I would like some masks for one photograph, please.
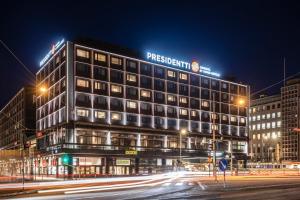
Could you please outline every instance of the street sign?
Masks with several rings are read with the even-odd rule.
[[[223,160],[222,158],[219,162],[219,169],[224,172],[225,172],[228,165],[228,164],[227,160],[223,158]]]
[[[137,151],[133,150],[126,150],[125,153],[125,155],[137,155]]]

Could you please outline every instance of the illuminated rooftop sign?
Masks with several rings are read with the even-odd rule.
[[[220,74],[216,72],[211,71],[211,69],[207,67],[202,66],[201,67],[197,61],[188,62],[165,56],[150,52],[147,52],[146,55],[147,60],[149,60],[157,63],[169,65],[173,67],[180,68],[186,70],[191,71],[195,73],[200,73],[212,76],[220,77]]]
[[[52,45],[52,48],[51,49],[47,54],[40,62],[40,66],[43,66],[41,65],[45,64],[46,61],[59,49],[65,41],[63,38],[62,40],[57,42],[56,44]]]

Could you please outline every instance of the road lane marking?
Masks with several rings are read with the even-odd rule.
[[[199,186],[202,190],[205,190],[205,187],[201,182],[197,182]]]

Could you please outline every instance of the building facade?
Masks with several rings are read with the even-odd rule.
[[[251,161],[256,162],[271,163],[279,163],[281,160],[281,130],[282,124],[281,115],[282,117],[281,108],[281,95],[267,96],[263,95],[258,98],[251,101],[249,118],[250,132],[249,136],[250,140],[249,142],[250,150]]]
[[[287,81],[284,87],[281,88],[282,113],[282,125],[283,123],[282,132],[282,148],[283,160],[284,162],[295,161],[300,161],[299,136],[299,132],[296,132],[295,129],[300,127],[300,116],[299,118],[300,110],[300,78],[296,78]]]
[[[35,135],[35,87],[31,86],[26,86],[17,92],[17,93],[4,107],[0,112],[0,150],[9,149],[20,149],[22,142],[23,138],[21,137],[25,136],[24,141],[27,137],[31,137]]]
[[[36,127],[38,131],[38,148],[41,153],[40,157],[36,162],[36,169],[38,173],[56,174],[88,175],[94,176],[107,174],[116,175],[150,173],[171,170],[178,165],[179,153],[182,148],[182,158],[186,161],[207,162],[213,132],[215,131],[217,140],[217,155],[224,156],[233,152],[236,161],[241,160],[246,160],[248,147],[247,118],[247,105],[238,105],[237,100],[242,99],[248,101],[249,95],[249,87],[245,85],[223,80],[217,77],[207,69],[204,73],[199,72],[201,67],[195,63],[186,63],[170,58],[152,54],[140,55],[126,49],[91,41],[61,41],[54,46],[52,51],[42,60],[40,69],[36,75],[37,87],[47,87],[47,92],[37,94]],[[185,130],[186,134],[179,137],[181,130]],[[64,166],[64,158],[69,164]]]
[[[35,137],[35,87],[31,86],[26,86],[17,92],[17,93],[2,109],[0,112],[0,175],[6,175],[13,176],[11,175],[21,174],[22,164],[23,159],[25,156],[29,158],[31,156],[29,153],[29,149],[34,151],[36,142]],[[31,168],[28,165],[28,170]],[[26,172],[30,174],[30,171]]]

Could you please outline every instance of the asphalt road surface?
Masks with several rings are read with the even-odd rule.
[[[241,177],[228,177],[224,188],[223,178],[219,177],[219,182],[215,182],[212,178],[185,175],[183,176],[163,180],[154,184],[137,184],[132,186],[109,189],[102,188],[100,192],[95,190],[99,188],[93,188],[89,190],[72,189],[64,192],[60,191],[51,193],[34,194],[19,196],[18,199],[29,200],[44,200],[49,199],[53,200],[68,199],[72,200],[87,199],[112,200],[116,199],[121,200],[142,200],[146,199],[150,200],[155,199],[165,200],[174,199],[225,199],[236,200],[234,199],[250,200],[254,199],[261,200],[267,199],[278,200],[289,200],[300,199],[300,177],[291,176],[289,177],[285,176],[254,177],[249,176]]]

